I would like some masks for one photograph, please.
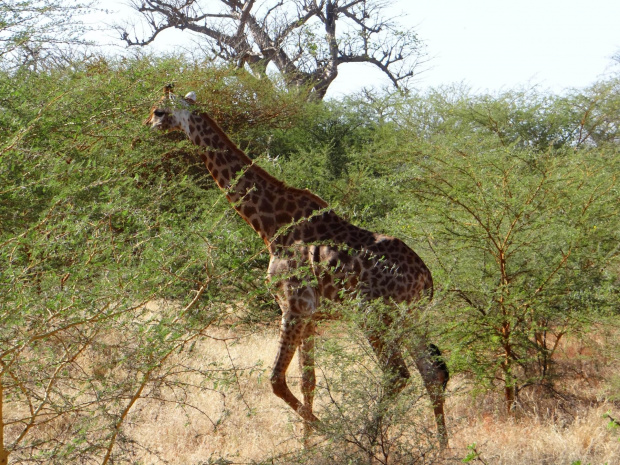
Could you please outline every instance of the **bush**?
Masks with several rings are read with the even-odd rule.
[[[173,400],[185,387],[171,376],[173,355],[185,351],[206,328],[229,316],[231,302],[238,300],[240,292],[250,295],[264,312],[263,273],[256,270],[263,244],[251,236],[195,162],[195,147],[173,135],[164,138],[142,127],[142,122],[166,82],[177,82],[180,89],[195,89],[238,139],[258,140],[272,128],[289,125],[299,106],[289,97],[233,71],[203,66],[175,58],[141,57],[122,61],[100,58],[44,73],[4,74],[0,118],[3,144],[0,174],[0,264],[2,299],[0,338],[2,425],[5,440],[0,454],[21,462],[70,463],[96,457],[106,463],[123,452],[123,423],[136,400],[166,390]],[[210,379],[222,377],[215,360],[194,369],[206,378],[200,389],[208,389]],[[152,302],[161,302],[157,311],[153,311]]]
[[[555,377],[562,375],[554,370],[554,354],[564,335],[586,333],[589,324],[614,314],[618,300],[618,219],[611,206],[617,204],[618,178],[610,174],[618,171],[618,147],[614,145],[593,146],[570,137],[562,141],[539,133],[544,124],[533,124],[527,105],[519,104],[520,115],[499,118],[498,111],[515,103],[511,95],[504,95],[495,100],[482,99],[486,117],[480,122],[481,111],[464,112],[481,106],[478,100],[457,103],[459,127],[457,134],[425,134],[411,139],[412,152],[416,154],[402,183],[412,201],[402,203],[398,212],[403,217],[395,231],[402,231],[420,225],[419,235],[427,239],[426,254],[442,299],[439,328],[452,348],[452,364],[458,370],[464,370],[474,376],[477,386],[502,387],[508,412],[515,408],[520,390],[541,385],[553,392]],[[573,113],[554,111],[549,117],[566,122],[556,133],[564,133],[574,122]],[[450,114],[451,105],[436,111]]]

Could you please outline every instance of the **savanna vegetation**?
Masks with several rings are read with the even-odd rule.
[[[620,224],[618,208],[620,161],[620,76],[610,76],[589,88],[554,95],[531,88],[477,96],[458,86],[424,92],[366,93],[337,100],[309,99],[304,87],[256,77],[245,70],[181,57],[136,56],[130,59],[93,56],[49,62],[43,69],[11,64],[0,72],[0,464],[141,463],[526,463],[613,463],[620,460],[619,334]],[[209,112],[256,163],[287,183],[312,190],[354,224],[404,239],[427,262],[435,281],[435,298],[420,309],[419,325],[443,351],[452,374],[447,409],[452,449],[438,451],[425,394],[415,379],[390,406],[380,402],[384,381],[358,325],[357,306],[343,305],[344,320],[322,324],[318,341],[317,413],[323,421],[321,429],[304,448],[298,419],[271,395],[268,377],[280,314],[264,278],[268,257],[261,240],[238,218],[200,164],[197,149],[182,135],[151,132],[141,124],[169,81],[181,92],[196,91],[201,108]],[[379,439],[368,437],[368,423],[378,409],[383,413]]]

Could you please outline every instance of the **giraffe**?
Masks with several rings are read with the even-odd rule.
[[[401,304],[410,309],[424,296],[432,297],[433,285],[431,274],[419,256],[402,241],[396,238],[367,231],[350,223],[332,211],[324,200],[307,190],[291,187],[266,172],[237,147],[209,115],[196,109],[196,95],[192,91],[182,98],[173,94],[170,86],[165,86],[163,97],[152,109],[145,123],[153,129],[168,131],[183,131],[193,143],[205,149],[200,155],[208,171],[239,215],[255,230],[265,243],[270,255],[267,278],[274,283],[276,300],[282,311],[278,348],[270,379],[273,392],[301,416],[308,432],[320,422],[313,412],[313,401],[316,382],[314,362],[314,337],[317,321],[320,317],[319,300],[324,299],[335,301],[357,297],[366,311],[373,308],[372,302],[379,301],[387,305]],[[408,347],[432,402],[441,448],[448,446],[444,414],[444,397],[449,374],[438,347],[423,340]],[[380,329],[365,329],[369,342],[390,382],[389,395],[397,395],[403,388],[410,375],[399,342],[385,339]],[[286,381],[286,373],[296,350],[299,350],[302,402],[290,390]],[[394,323],[388,313],[377,315],[382,324]],[[407,319],[416,321],[410,310]]]

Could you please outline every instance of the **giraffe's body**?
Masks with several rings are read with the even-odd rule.
[[[362,303],[378,300],[388,305],[396,303],[412,304],[425,295],[432,296],[432,280],[430,272],[418,255],[399,239],[374,233],[355,226],[328,209],[325,201],[308,191],[287,186],[256,165],[234,145],[209,115],[191,112],[189,105],[195,103],[195,95],[189,93],[183,100],[170,94],[168,88],[166,94],[145,123],[159,130],[183,130],[194,144],[204,147],[203,160],[211,175],[240,215],[261,237],[268,247],[271,258],[267,274],[277,287],[276,298],[282,310],[279,346],[271,377],[274,393],[301,415],[308,424],[318,421],[312,411],[315,382],[313,350],[313,336],[321,297],[337,301],[347,298],[359,298]],[[411,349],[433,403],[442,445],[447,442],[443,410],[444,391],[448,378],[448,372],[435,346],[422,342]],[[379,331],[368,329],[367,335],[384,368],[394,374],[393,395],[402,389],[409,373],[398,346],[383,339]],[[292,394],[287,385],[285,375],[297,347],[300,352],[303,404]],[[390,324],[387,313],[383,322]]]

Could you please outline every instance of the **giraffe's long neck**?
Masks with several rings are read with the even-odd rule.
[[[261,237],[268,245],[282,227],[310,216],[315,211],[327,207],[326,202],[308,191],[289,187],[269,174],[258,166],[253,164],[249,157],[234,144],[211,117],[205,114],[190,113],[187,126],[183,129],[193,143],[206,149],[202,156],[206,167],[219,187],[226,192],[227,198],[238,213]]]

